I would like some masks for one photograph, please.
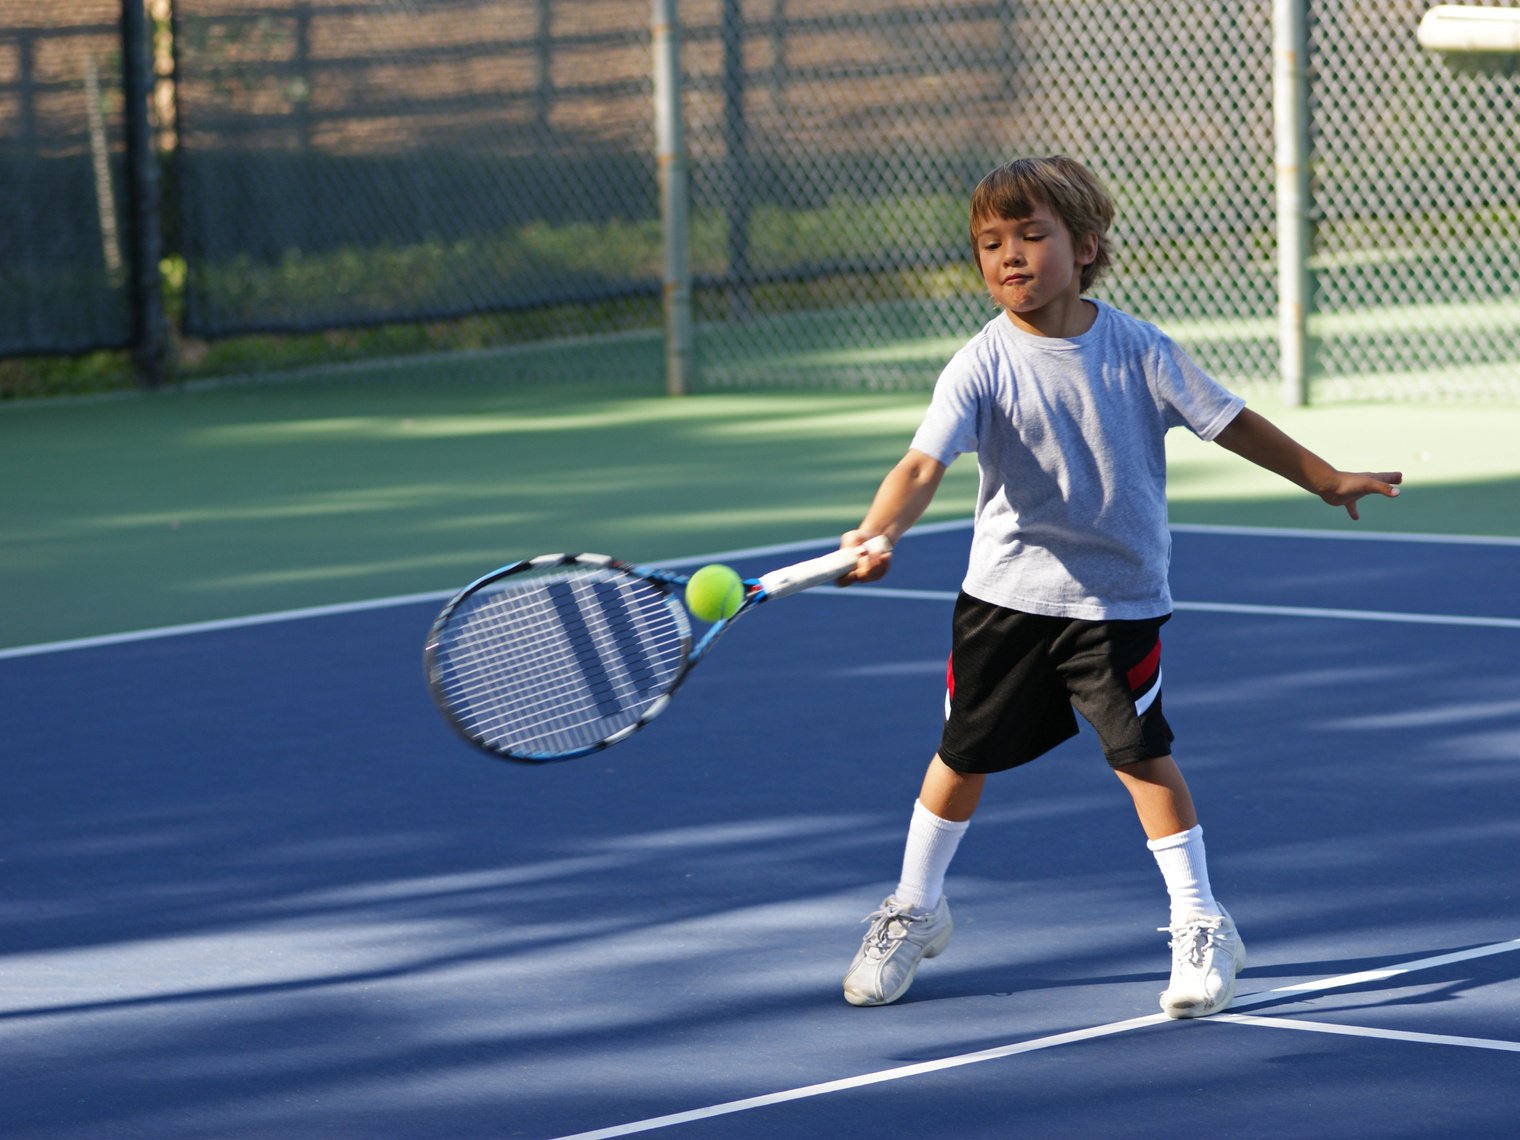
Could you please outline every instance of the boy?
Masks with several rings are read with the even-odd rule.
[[[990,774],[1027,763],[1076,733],[1075,707],[1096,729],[1107,760],[1130,795],[1169,893],[1172,972],[1160,1006],[1172,1018],[1206,1016],[1227,1006],[1246,954],[1233,921],[1211,894],[1201,830],[1186,784],[1171,754],[1172,733],[1162,712],[1159,627],[1170,617],[1164,433],[1182,425],[1359,517],[1356,503],[1368,493],[1396,497],[1400,473],[1343,473],[1297,444],[1209,377],[1156,328],[1084,295],[1110,261],[1111,198],[1093,175],[1077,162],[1059,157],[1013,161],[987,174],[970,199],[970,228],[976,260],[999,313],[947,365],[907,456],[885,477],[864,520],[841,540],[846,547],[883,533],[896,543],[927,508],[949,463],[960,453],[977,451],[981,478],[968,570],[955,609],[945,726],[913,811],[899,886],[867,920],[871,926],[843,981],[846,1000],[855,1005],[889,1004],[906,993],[921,959],[943,951],[953,930],[942,881]],[[890,567],[890,555],[866,555],[841,584],[879,579]]]

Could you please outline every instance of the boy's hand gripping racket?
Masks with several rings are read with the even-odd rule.
[[[891,544],[881,535],[860,548],[844,549],[745,580],[743,600],[734,614],[713,624],[693,649],[692,629],[679,595],[689,576],[636,566],[595,554],[550,554],[506,566],[480,578],[451,599],[434,622],[425,647],[425,666],[433,699],[450,723],[470,742],[499,757],[533,764],[577,758],[626,739],[665,709],[676,688],[734,622],[759,604],[837,579],[854,567],[862,548],[885,553]]]

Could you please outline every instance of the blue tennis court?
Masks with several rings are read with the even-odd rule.
[[[870,912],[893,884],[918,779],[936,742],[952,598],[968,532],[952,525],[910,535],[882,585],[808,593],[748,617],[692,676],[668,713],[626,744],[580,761],[536,769],[490,760],[456,739],[427,700],[419,657],[436,598],[0,654],[10,778],[4,803],[0,1132],[15,1138],[535,1137],[1172,1136],[1181,1128],[1229,1136],[1514,1136],[1520,1115],[1520,593],[1520,541],[1177,527],[1172,574],[1178,612],[1165,631],[1166,704],[1208,837],[1213,886],[1238,919],[1250,956],[1231,1012],[1200,1022],[1168,1022],[1155,1005],[1166,978],[1165,894],[1127,800],[1087,732],[1032,766],[993,780],[946,884],[958,920],[955,941],[896,1006],[857,1010],[842,1001],[838,983]],[[808,552],[800,548],[732,558],[747,575]]]

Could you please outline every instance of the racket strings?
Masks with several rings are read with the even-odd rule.
[[[643,661],[624,662],[625,646],[617,640],[629,633],[615,628],[598,612],[594,596],[577,584],[573,609],[543,604],[544,599],[525,607],[519,621],[503,629],[500,605],[475,614],[479,652],[472,659],[472,667],[459,678],[477,693],[490,694],[490,701],[476,703],[476,728],[497,738],[519,726],[525,731],[536,725],[542,736],[589,726],[636,706],[645,689],[632,680],[632,668]],[[637,648],[646,654],[658,651],[658,642],[642,641]],[[523,653],[533,653],[532,661],[524,661]],[[575,629],[577,615],[585,628]]]
[[[461,665],[456,680],[471,692],[475,730],[503,740],[510,735],[520,743],[589,726],[636,706],[643,692],[632,680],[618,638],[627,636],[627,631],[613,629],[583,586],[575,586],[571,606],[550,603],[554,593],[528,599],[513,614],[511,605],[524,599],[499,600],[475,613],[463,635],[472,639],[476,649]],[[646,643],[638,647],[644,653],[658,650]]]
[[[639,722],[649,708],[681,678],[689,646],[689,628],[677,603],[655,585],[614,570],[570,567],[510,576],[466,598],[435,636],[435,685],[463,728],[491,746],[505,751],[553,755],[591,748]]]
[[[467,728],[500,746],[556,752],[591,744],[638,717],[654,696],[631,680],[610,637],[618,636],[599,622],[577,631],[559,613],[544,611],[503,631],[499,605],[476,614],[464,634],[474,639],[469,654],[454,654],[453,695]],[[642,651],[656,651],[657,643],[648,643]]]

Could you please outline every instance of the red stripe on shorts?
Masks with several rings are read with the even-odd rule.
[[[1127,674],[1127,681],[1132,692],[1138,692],[1147,686],[1149,682],[1155,675],[1159,666],[1161,651],[1161,642],[1159,637],[1153,648],[1141,662],[1129,670]]]
[[[946,688],[948,697],[953,700],[954,688],[953,654],[947,661]]]

